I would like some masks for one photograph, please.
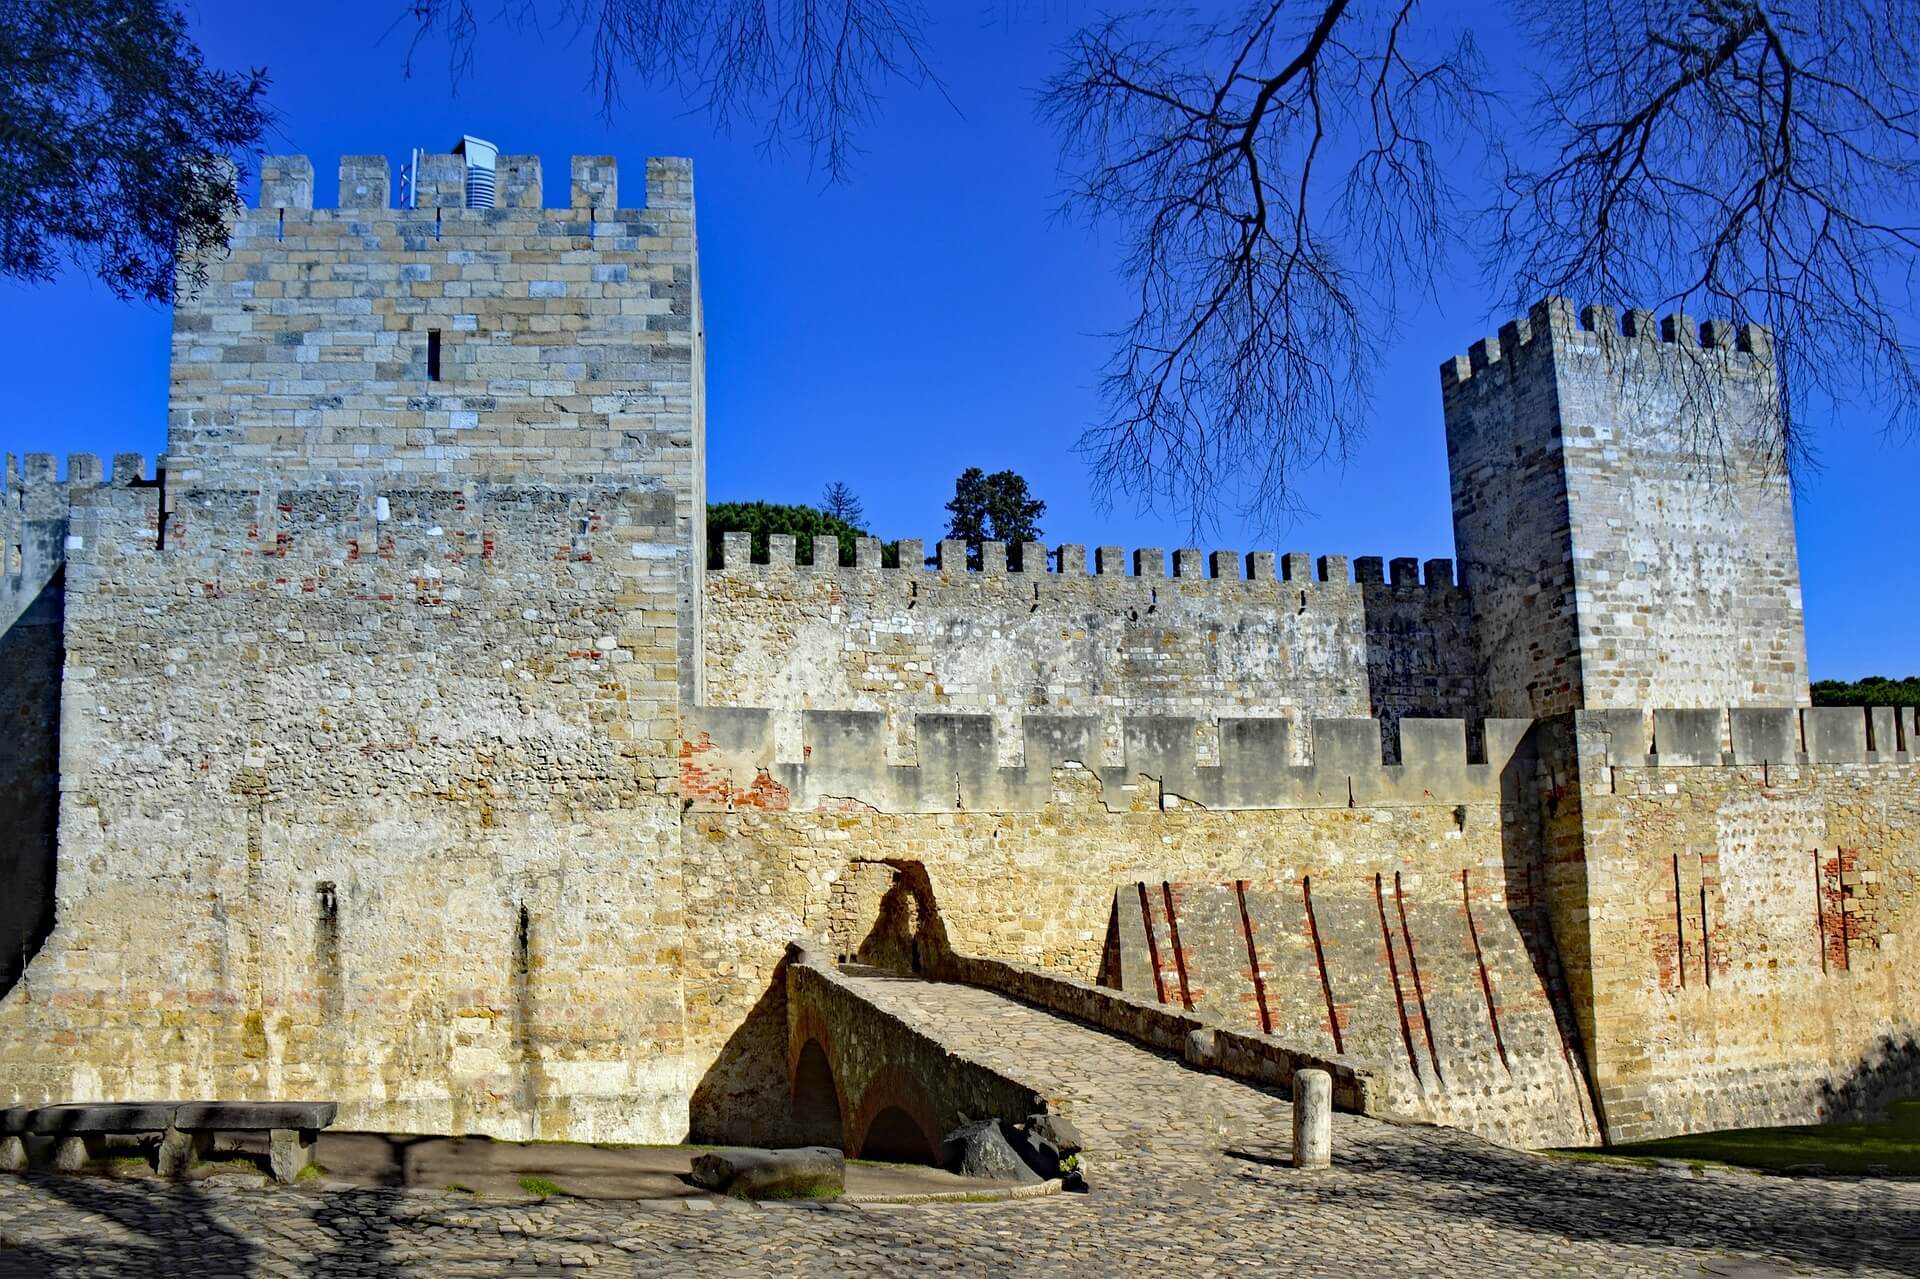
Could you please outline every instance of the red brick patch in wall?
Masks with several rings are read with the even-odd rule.
[[[679,753],[681,794],[684,801],[728,809],[753,808],[769,811],[787,811],[790,806],[790,790],[771,777],[765,769],[757,770],[753,782],[743,789],[735,783],[730,769],[712,758],[716,749],[709,734],[703,732],[694,740],[682,739]]]

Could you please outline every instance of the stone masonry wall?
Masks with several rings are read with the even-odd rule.
[[[1024,789],[994,791],[970,769],[958,769],[959,790],[914,786],[896,775],[936,768],[844,772],[820,749],[804,767],[756,764],[772,744],[733,722],[753,712],[701,710],[681,775],[687,813],[687,889],[689,1042],[696,1077],[692,1131],[709,1140],[769,1140],[783,1137],[787,1029],[778,969],[788,937],[821,937],[826,953],[853,956],[874,947],[903,954],[877,898],[903,868],[925,878],[943,948],[1098,979],[1108,967],[1121,885],[1297,884],[1309,877],[1332,936],[1339,919],[1343,1034],[1383,1052],[1403,1050],[1400,1022],[1373,996],[1391,987],[1388,948],[1378,932],[1377,884],[1415,920],[1423,979],[1432,983],[1437,1038],[1486,1014],[1486,994],[1466,976],[1465,943],[1447,949],[1464,885],[1485,931],[1517,1083],[1509,1084],[1489,1029],[1462,1031],[1487,1041],[1440,1046],[1442,1069],[1456,1071],[1453,1093],[1401,1065],[1407,1112],[1462,1122],[1503,1140],[1583,1143],[1597,1135],[1582,1123],[1583,1074],[1577,1043],[1563,1048],[1551,1003],[1552,959],[1520,939],[1545,940],[1526,878],[1538,855],[1532,771],[1518,740],[1502,732],[1498,763],[1467,765],[1463,736],[1456,736],[1462,767],[1445,782],[1439,760],[1382,767],[1373,724],[1347,742],[1324,733],[1315,745],[1317,783],[1271,796],[1272,808],[1217,807],[1181,798],[1200,784],[1035,757],[1044,733],[1029,725]],[[1277,913],[1262,934],[1261,970],[1272,973],[1274,1032],[1307,1035],[1315,1051],[1331,1050],[1330,1027],[1305,928],[1287,929]],[[933,724],[921,723],[917,752],[927,760]],[[1375,742],[1371,766],[1359,753],[1364,740]],[[816,786],[806,775],[819,768],[831,779]]]
[[[724,569],[707,573],[705,630],[710,703],[773,708],[782,749],[798,750],[800,713],[811,708],[883,711],[890,731],[888,758],[906,763],[916,713],[948,710],[992,715],[1010,745],[1024,713],[1091,716],[1100,724],[1102,758],[1119,762],[1125,716],[1286,716],[1304,753],[1305,726],[1315,717],[1379,718],[1389,752],[1396,750],[1401,716],[1477,716],[1466,601],[1453,584],[1449,561],[1427,561],[1424,584],[1416,561],[1361,558],[1350,581],[1345,557],[1322,557],[1315,573],[1306,555],[1175,552],[1172,578],[1160,550],[1137,551],[1129,574],[1119,548],[1099,548],[1089,575],[1084,547],[1058,547],[1055,571],[1008,571],[1005,547],[989,544],[981,571],[969,571],[959,543],[942,544],[939,571],[923,571],[920,543],[902,542],[901,569],[881,569],[877,541],[864,544],[859,567],[795,565],[793,538],[772,538],[772,565],[750,565],[744,534],[727,540]],[[1044,566],[1049,558],[1037,544],[1019,558],[1024,566]],[[1218,743],[1202,735],[1197,749],[1212,759]]]
[[[70,459],[67,480],[58,480],[52,455],[29,455],[23,472],[17,459],[8,454],[0,503],[0,670],[6,673],[0,688],[0,886],[0,996],[9,990],[52,926],[59,788],[58,764],[65,550],[69,493],[100,481],[98,459],[83,455]]]
[[[672,756],[678,735],[676,494],[657,482],[612,477],[597,486],[469,479],[460,489],[380,486],[199,487],[161,490],[117,485],[75,493],[66,564],[66,648],[57,927],[0,1008],[0,1087],[11,1101],[183,1096],[337,1098],[347,1128],[602,1140],[678,1140],[685,1132],[680,845]]]
[[[1578,791],[1580,838],[1547,848],[1559,881],[1575,880],[1582,900],[1583,977],[1591,983],[1588,1035],[1606,1128],[1617,1141],[1720,1128],[1821,1121],[1860,1115],[1920,1086],[1920,948],[1915,913],[1920,881],[1920,793],[1913,712],[1805,711],[1805,736],[1791,711],[1657,717],[1652,744],[1638,713],[1584,713],[1574,735],[1578,769],[1558,765],[1567,789]],[[1869,751],[1868,722],[1878,722]]]
[[[457,488],[471,477],[523,475],[551,482],[649,481],[670,486],[676,495],[676,543],[684,552],[681,606],[697,620],[705,522],[704,347],[691,169],[684,158],[647,161],[643,206],[620,204],[619,173],[611,157],[574,157],[570,195],[562,208],[546,208],[538,157],[500,157],[497,209],[465,209],[462,156],[424,156],[417,208],[394,208],[386,159],[354,155],[341,160],[339,208],[314,208],[312,164],[302,155],[264,158],[258,208],[245,210],[232,227],[230,253],[211,264],[208,285],[175,306],[167,468],[176,486],[342,481],[370,473],[417,488]],[[682,634],[683,693],[699,695],[699,630]],[[438,378],[428,365],[437,343]]]
[[[1548,715],[1571,709],[1808,704],[1807,667],[1790,487],[1779,453],[1780,402],[1766,331],[1670,315],[1656,326],[1651,313],[1587,306],[1578,319],[1565,299],[1550,299],[1443,369],[1458,549],[1471,595],[1490,713]]]

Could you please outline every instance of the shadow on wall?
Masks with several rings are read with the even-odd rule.
[[[58,768],[61,670],[63,665],[64,572],[55,574],[0,637],[0,794],[0,913],[0,998],[10,992],[53,929],[59,790]]]
[[[825,1051],[810,1041],[795,1069],[790,1072],[786,958],[771,973],[769,984],[695,1087],[690,1104],[690,1142],[785,1147],[819,1144],[843,1147],[846,1120]],[[893,877],[853,958],[856,962],[898,973],[939,977],[951,952],[927,872],[921,862],[889,860],[854,864],[890,868]],[[869,1126],[867,1149],[898,1147],[910,1159],[927,1159],[921,1134],[904,1113],[897,1117],[881,1114]]]
[[[1920,1097],[1920,1028],[1909,1027],[1883,1032],[1851,1071],[1838,1080],[1822,1082],[1822,1108],[1829,1121],[1879,1121],[1887,1119],[1889,1102]]]
[[[1549,867],[1557,840],[1582,840],[1570,715],[1551,720],[1536,720],[1503,768],[1501,779],[1503,826],[1501,837],[1507,909],[1524,945],[1541,990],[1545,991],[1565,1063],[1587,1095],[1600,1146],[1608,1144],[1606,1116],[1592,1074],[1571,988],[1549,911]],[[1584,915],[1584,877],[1579,879],[1582,897],[1576,917]]]

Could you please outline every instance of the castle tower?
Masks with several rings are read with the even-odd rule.
[[[20,910],[0,911],[0,926],[32,953],[0,1012],[0,1078],[12,1097],[327,1096],[373,1128],[658,1142],[685,1136],[688,1088],[680,808],[674,790],[683,709],[700,696],[704,505],[702,333],[690,163],[650,159],[643,199],[622,205],[610,157],[576,157],[566,207],[545,208],[538,160],[499,156],[492,185],[467,178],[485,152],[470,139],[465,154],[425,158],[415,193],[395,207],[384,158],[344,159],[339,208],[317,207],[306,157],[267,157],[258,206],[236,213],[229,252],[175,309],[168,454],[152,481],[134,460],[72,462],[57,483],[51,458],[32,459],[4,514],[21,565],[0,602],[49,627],[9,629],[13,653],[58,676],[58,729],[20,735],[35,757],[0,761],[24,833],[55,794],[43,760],[58,750],[53,930]],[[8,691],[23,723],[48,699],[39,673]],[[23,860],[44,842],[0,858],[11,887],[35,887]],[[59,599],[27,603],[58,569]]]
[[[679,678],[685,699],[700,694],[700,583],[705,547],[704,348],[690,163],[682,158],[650,158],[641,203],[621,204],[619,174],[611,156],[574,156],[567,207],[545,208],[541,162],[534,156],[499,156],[491,174],[497,207],[468,207],[470,155],[422,155],[410,198],[396,206],[384,156],[347,156],[340,161],[338,208],[315,208],[313,167],[306,156],[269,156],[263,162],[258,207],[241,211],[227,256],[210,264],[208,283],[176,304],[169,409],[168,484],[178,488],[256,488],[262,483],[349,486],[371,513],[387,491],[450,491],[484,482],[595,486],[656,495],[671,507],[664,547],[680,564]]]
[[[1545,716],[1571,710],[1807,704],[1808,681],[1790,486],[1778,458],[1779,395],[1767,332],[1751,325],[1736,333],[1724,322],[1629,312],[1622,327],[1610,308],[1587,307],[1577,319],[1566,299],[1550,299],[1441,367],[1458,560],[1472,603],[1483,711],[1494,716]]]

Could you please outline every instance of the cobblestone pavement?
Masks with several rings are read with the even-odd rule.
[[[1499,1149],[1454,1132],[1336,1115],[1334,1170],[1297,1175],[1286,1164],[1291,1111],[1284,1101],[978,990],[869,976],[856,979],[870,997],[1047,1091],[1087,1137],[1092,1193],[1010,1203],[897,1206],[616,1203],[558,1200],[535,1206],[484,1203],[419,1191],[281,1189],[245,1184],[166,1185],[38,1175],[0,1178],[0,1275],[260,1275],[485,1277],[582,1274],[739,1276],[915,1273],[1186,1276],[1234,1272],[1312,1276],[1635,1276],[1920,1275],[1920,1183],[1694,1174],[1554,1161]]]

